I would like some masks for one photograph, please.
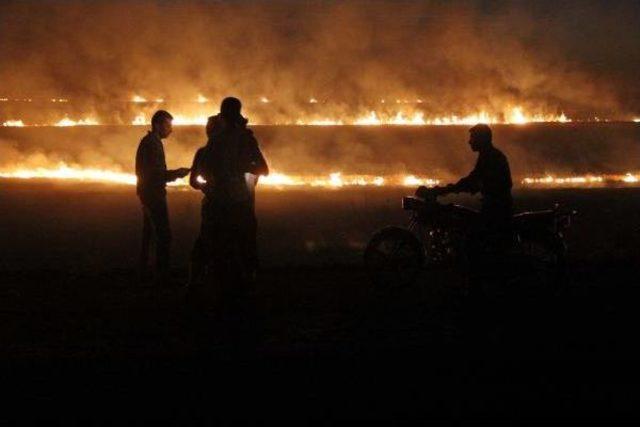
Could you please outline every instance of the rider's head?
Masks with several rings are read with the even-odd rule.
[[[487,147],[491,146],[492,142],[492,132],[489,126],[485,124],[477,124],[469,129],[469,144],[471,148],[474,152],[478,152],[482,150]]]

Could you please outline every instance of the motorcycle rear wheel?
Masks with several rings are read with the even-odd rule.
[[[424,247],[415,235],[408,230],[400,227],[387,227],[374,234],[364,252],[364,260],[367,271],[374,286],[378,289],[390,289],[406,287],[414,283],[424,263]]]
[[[523,253],[529,260],[528,264],[530,269],[530,273],[538,277],[544,283],[556,290],[563,281],[566,269],[566,248],[563,241],[552,236],[540,235],[542,236],[527,236],[521,239],[521,248]]]

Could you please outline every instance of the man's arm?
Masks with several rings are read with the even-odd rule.
[[[445,187],[447,193],[458,193],[462,192],[473,193],[480,191],[481,184],[480,177],[480,172],[481,164],[479,159],[474,168],[467,176],[462,178],[454,184],[450,184]]]
[[[162,161],[160,154],[155,146],[148,142],[144,142],[140,144],[137,160],[137,167],[140,178],[141,176],[148,183],[162,183],[166,182],[166,168]]]
[[[166,173],[165,178],[165,182],[171,182],[179,178],[185,177],[185,176],[189,174],[190,170],[190,168],[177,168],[179,169],[171,170],[167,170]]]
[[[145,144],[141,147],[142,151],[141,156],[143,173],[148,181],[162,183],[170,182],[185,176],[189,173],[189,168],[181,168],[174,170],[167,170],[166,167],[163,154],[155,144]]]
[[[200,169],[199,165],[202,155],[202,148],[196,152],[193,160],[189,182],[190,186],[197,190],[201,190],[204,188],[205,184],[201,182],[197,179],[200,174]]]

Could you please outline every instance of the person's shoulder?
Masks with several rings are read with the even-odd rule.
[[[237,129],[240,134],[244,136],[253,136],[253,130],[247,127],[239,127]]]
[[[506,156],[501,150],[494,146],[492,151],[493,155],[497,158],[506,160],[507,157]]]
[[[205,145],[197,149],[196,153],[195,154],[195,158],[199,158],[203,156],[208,150],[208,146]]]
[[[146,135],[142,137],[139,144],[141,147],[144,146],[151,146],[155,145],[155,138],[150,132],[146,134]]]
[[[249,143],[257,143],[257,141],[253,132],[254,131],[249,128],[245,127],[241,129],[241,135],[244,140]]]
[[[197,167],[206,157],[207,150],[207,146],[203,146],[196,150],[193,160],[193,167]]]

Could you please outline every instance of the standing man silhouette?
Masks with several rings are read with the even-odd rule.
[[[191,185],[205,194],[202,213],[202,227],[199,240],[199,247],[194,253],[198,259],[203,256],[213,265],[217,266],[219,273],[231,266],[246,280],[250,282],[255,278],[258,265],[256,242],[257,222],[255,214],[254,193],[255,177],[249,180],[247,174],[258,175],[268,175],[269,171],[266,161],[251,130],[247,128],[247,119],[241,115],[241,101],[233,97],[227,97],[222,101],[219,114],[210,118],[207,126],[208,144],[198,151],[194,160]],[[202,177],[207,184],[198,183],[194,176]],[[194,264],[201,264],[202,260]]]
[[[170,262],[170,251],[171,237],[167,201],[166,183],[185,176],[190,172],[190,168],[181,168],[174,170],[167,170],[164,149],[162,140],[167,138],[172,132],[172,123],[173,117],[167,111],[159,110],[153,115],[151,123],[152,128],[140,142],[136,156],[137,194],[142,204],[143,216],[143,226],[140,259],[140,272],[144,275],[148,270],[149,254],[152,230],[156,233],[156,272],[155,278],[157,286],[167,284]]]

